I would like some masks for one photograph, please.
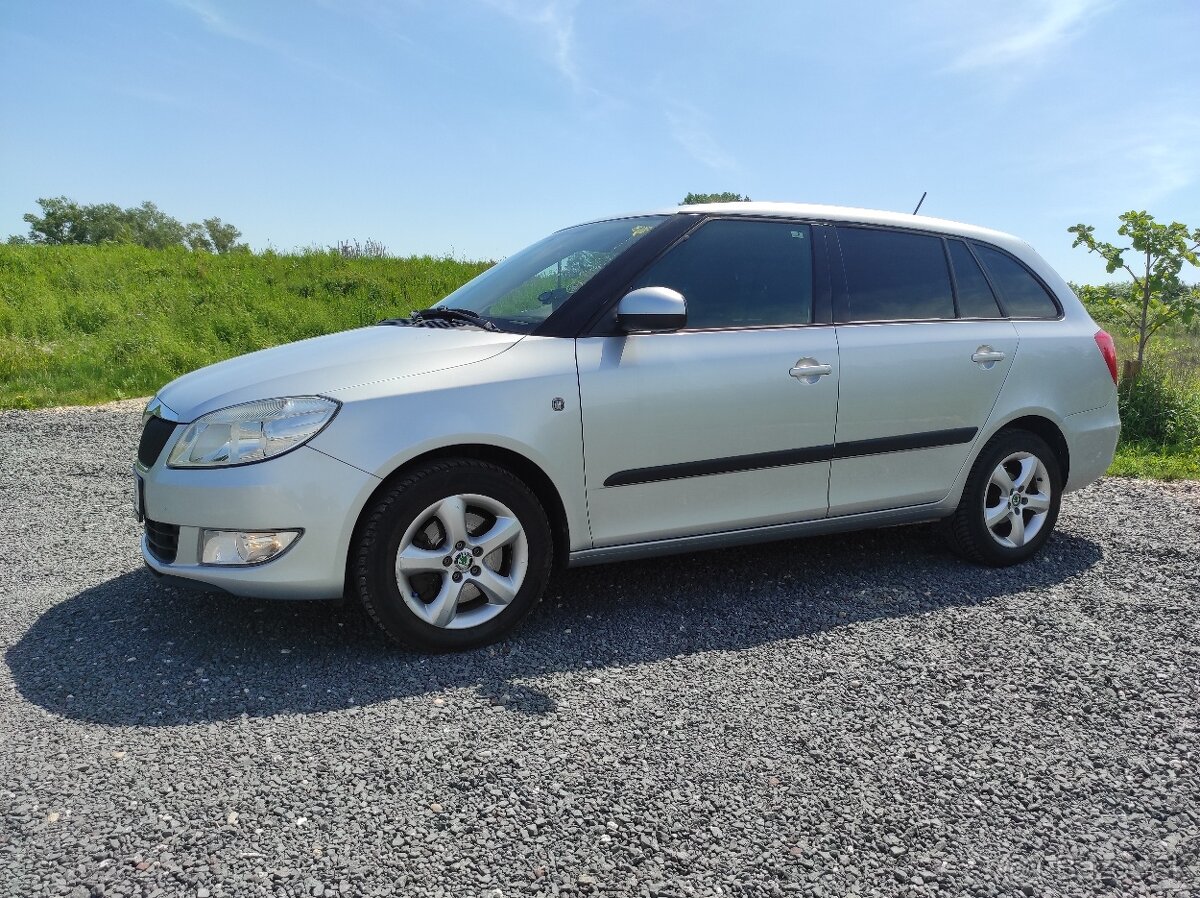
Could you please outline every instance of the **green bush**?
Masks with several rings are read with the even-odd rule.
[[[1122,422],[1122,443],[1166,450],[1200,452],[1200,377],[1177,372],[1154,361],[1148,363],[1135,382],[1123,382],[1120,391],[1120,411]]]

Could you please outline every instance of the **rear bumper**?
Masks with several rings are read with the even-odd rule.
[[[1120,431],[1120,423],[1116,395],[1107,406],[1067,416],[1063,421],[1063,430],[1070,455],[1070,470],[1064,493],[1079,489],[1093,482],[1103,475],[1111,465]]]
[[[223,469],[168,469],[161,460],[143,473],[145,514],[152,521],[178,527],[178,545],[173,562],[166,563],[152,551],[144,533],[140,548],[146,564],[157,574],[175,581],[189,581],[199,589],[221,590],[238,596],[289,599],[333,599],[343,595],[347,552],[358,513],[380,480],[307,446],[262,463]],[[262,564],[250,566],[200,565],[200,538],[203,528],[242,530],[302,529],[301,537],[277,558]]]

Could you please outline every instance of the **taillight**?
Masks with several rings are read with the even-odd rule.
[[[1118,383],[1117,355],[1112,335],[1101,329],[1094,334],[1094,339],[1107,365],[1114,384]]]

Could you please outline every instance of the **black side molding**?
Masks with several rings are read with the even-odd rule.
[[[952,429],[855,441],[836,445],[833,458],[838,459],[850,458],[885,453],[963,444],[971,442],[979,430],[973,427]]]
[[[800,449],[769,452],[627,470],[614,473],[605,480],[604,486],[609,487],[656,482],[683,478],[787,466],[829,460],[832,456],[834,446],[817,446]]]
[[[958,428],[944,430],[854,441],[833,445],[818,446],[664,465],[615,472],[604,481],[605,488],[650,483],[700,476],[748,471],[888,453],[970,443],[978,432],[978,428]]]

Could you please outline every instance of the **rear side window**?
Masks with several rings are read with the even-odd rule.
[[[1001,314],[994,295],[981,269],[966,244],[959,240],[949,240],[948,245],[953,267],[958,296],[960,316],[966,318],[999,318]]]
[[[849,298],[849,321],[876,321],[918,319],[954,319],[955,311],[951,283],[941,237],[874,229],[838,227],[837,231],[845,269]]]
[[[687,301],[687,329],[791,325],[811,323],[813,314],[813,264],[811,227],[805,224],[762,221],[715,220],[702,225],[696,232],[657,261],[640,277],[633,287],[662,286],[678,290]]]
[[[998,291],[1009,317],[1056,318],[1059,312],[1054,300],[1028,270],[1014,259],[999,251],[976,243],[974,247]]]

